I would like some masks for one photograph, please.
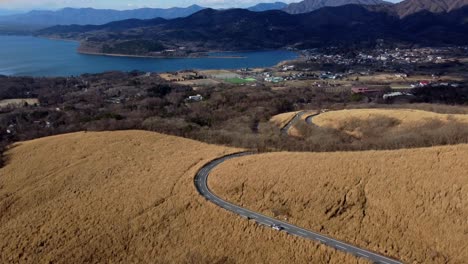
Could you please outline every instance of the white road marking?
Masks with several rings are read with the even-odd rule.
[[[301,231],[297,232],[302,235],[306,236],[307,234]]]
[[[326,241],[320,238],[315,238],[321,242],[325,242]]]
[[[368,258],[369,258],[369,256],[358,252],[357,254],[363,257]]]
[[[346,250],[346,248],[342,246],[338,245],[335,245],[336,247]]]

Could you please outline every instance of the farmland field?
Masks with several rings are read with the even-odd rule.
[[[256,80],[252,78],[229,78],[224,80],[227,82],[233,84],[243,84],[255,82]]]

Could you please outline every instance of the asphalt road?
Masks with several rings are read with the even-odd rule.
[[[281,130],[281,132],[282,134],[287,136],[288,134],[288,132],[295,123],[298,122],[305,113],[305,111],[299,111],[294,117],[294,118],[289,121]]]
[[[308,116],[307,118],[306,116],[305,122],[309,125],[316,125],[313,123],[313,119],[314,117],[319,115],[321,113],[316,113],[318,114],[313,114]]]
[[[279,220],[272,218],[225,201],[212,192],[209,188],[207,183],[209,174],[215,167],[228,160],[236,158],[256,154],[249,152],[244,152],[223,157],[206,164],[197,174],[195,178],[195,186],[199,193],[209,201],[217,205],[222,208],[239,215],[249,220],[253,220],[260,224],[271,227],[274,225],[280,226],[282,228],[281,232],[285,232],[289,234],[305,238],[311,240],[316,241],[339,250],[352,254],[358,257],[369,259],[375,263],[390,264],[401,264],[401,262],[367,250],[359,248],[350,244],[336,240],[318,233],[301,228]]]
[[[389,258],[374,252],[359,248],[353,245],[325,236],[321,234],[298,227],[290,224],[241,207],[223,200],[211,191],[208,186],[208,176],[213,169],[225,161],[244,156],[253,155],[256,153],[248,152],[244,152],[226,156],[213,161],[205,165],[196,175],[194,181],[197,191],[207,200],[224,209],[239,215],[249,220],[253,220],[260,224],[270,227],[279,226],[282,230],[278,232],[285,232],[291,235],[293,235],[318,242],[342,251],[349,253],[358,257],[365,258],[375,263],[390,264],[401,264],[402,262]]]

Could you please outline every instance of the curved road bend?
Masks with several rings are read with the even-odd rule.
[[[228,210],[245,218],[254,220],[259,224],[265,225],[271,227],[275,225],[280,226],[282,230],[289,234],[298,236],[306,239],[315,241],[345,252],[352,254],[358,257],[365,258],[375,263],[388,264],[403,264],[400,262],[368,250],[362,249],[347,243],[339,241],[312,231],[307,230],[290,224],[250,210],[241,207],[226,201],[214,194],[208,187],[208,176],[213,169],[225,161],[236,158],[256,154],[252,152],[244,152],[230,155],[212,161],[204,166],[196,175],[194,181],[197,191],[209,201],[224,209]]]
[[[292,119],[282,128],[281,129],[281,134],[285,135],[287,136],[289,131],[294,124],[301,119],[301,117],[307,112],[303,111],[301,111],[297,113],[296,114],[293,119]]]
[[[289,121],[281,130],[281,132],[282,134],[287,136],[289,131],[292,127],[295,124],[305,115],[307,111],[299,111],[294,117],[294,118]],[[308,115],[305,119],[305,122],[310,125],[314,125],[313,120],[313,118],[319,115],[320,115],[320,111],[319,113],[313,114]]]
[[[316,125],[313,122],[313,118],[321,114],[319,113],[321,112],[314,114],[312,114],[306,117],[305,122],[309,125]]]

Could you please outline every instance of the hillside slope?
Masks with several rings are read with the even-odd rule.
[[[414,14],[424,11],[434,13],[445,13],[453,11],[461,8],[468,5],[468,0],[407,0],[399,3],[394,6],[395,9],[399,16],[403,17]]]
[[[288,6],[286,3],[282,2],[275,2],[273,3],[260,3],[254,6],[247,8],[248,10],[256,12],[262,12],[272,10],[279,10],[284,8]]]
[[[308,13],[325,7],[334,7],[352,4],[359,5],[390,5],[390,3],[382,0],[306,0],[296,3],[291,3],[282,10],[286,12],[292,14]]]
[[[291,263],[361,263],[365,262],[323,246],[264,228],[228,212],[204,200],[195,190],[193,178],[198,169],[212,159],[237,150],[218,146],[209,145],[190,140],[148,132],[134,131],[79,133],[44,138],[17,144],[7,154],[9,160],[6,166],[0,170],[0,263]]]
[[[468,156],[468,145],[407,150],[323,153],[271,153],[240,158],[229,161],[217,167],[209,179],[210,188],[221,197],[238,205],[308,228],[374,251],[394,257],[405,263],[464,263],[468,258],[466,243],[468,239],[468,164],[466,160]]]
[[[337,7],[327,7],[305,14],[293,15],[280,11],[254,12],[241,9],[220,10],[206,9],[187,17],[171,20],[162,20],[124,21],[99,27],[61,26],[53,27],[37,32],[41,36],[82,40],[82,47],[94,53],[111,53],[105,50],[119,50],[119,47],[132,47],[135,41],[147,43],[148,48],[140,52],[126,53],[133,55],[150,55],[159,51],[149,48],[155,46],[165,49],[193,52],[220,50],[246,50],[275,49],[288,47],[303,48],[348,45],[363,47],[373,47],[378,39],[384,39],[386,43],[403,44],[409,43],[432,46],[437,45],[465,45],[468,41],[468,25],[465,21],[468,7],[454,10],[448,13],[438,13],[422,12],[401,19],[392,12],[377,11],[357,4]]]

